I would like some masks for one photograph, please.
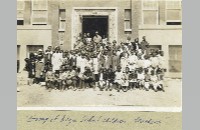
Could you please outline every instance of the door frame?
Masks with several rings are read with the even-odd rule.
[[[96,15],[83,15],[83,19],[86,18],[90,18],[88,17],[94,18],[92,17],[96,18],[94,17],[102,18],[100,17],[105,18],[107,19],[107,33],[106,37],[108,38],[109,36],[109,15],[100,15],[102,16]],[[83,21],[82,24],[82,28],[81,26],[82,30],[82,34],[83,32]],[[103,39],[103,34],[102,37]],[[108,39],[108,40],[109,40],[110,39]]]
[[[71,18],[72,16],[71,25],[71,49],[75,48],[74,47],[75,40],[79,33],[82,32],[82,26],[79,20],[83,19],[82,18],[82,16],[87,15],[106,16],[104,15],[108,16],[108,34],[114,34],[107,37],[111,40],[109,41],[112,42],[112,40],[117,40],[118,42],[118,11],[117,7],[73,7],[72,13]],[[111,19],[113,20],[110,20]]]

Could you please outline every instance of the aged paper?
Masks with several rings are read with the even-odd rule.
[[[89,129],[93,130],[106,129],[111,129],[158,130],[180,130],[182,122],[182,32],[182,0],[17,0],[17,88],[18,130],[38,130]]]

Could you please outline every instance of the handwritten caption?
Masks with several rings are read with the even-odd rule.
[[[35,115],[30,115],[32,116],[27,116],[27,118],[26,122],[31,123],[38,123],[42,124],[53,123],[61,123],[67,126],[78,123],[97,123],[118,124],[135,123],[145,124],[154,125],[158,125],[162,123],[162,121],[161,120],[157,120],[149,118],[137,117],[130,120],[122,119],[115,117],[98,116],[92,115],[88,116],[88,115],[81,116],[78,118],[72,117],[68,115],[60,115],[45,117],[39,117]]]

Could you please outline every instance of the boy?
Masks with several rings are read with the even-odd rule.
[[[145,70],[145,77],[144,81],[145,79],[144,88],[146,91],[149,91],[150,83],[150,79],[151,79],[149,74],[148,71],[150,70],[146,69]]]
[[[112,66],[110,66],[110,68],[108,70],[108,82],[107,86],[108,84],[107,90],[111,91],[113,88],[112,89],[113,85],[112,87],[115,77],[115,73],[112,68]]]
[[[115,82],[117,86],[116,90],[117,88],[117,92],[119,92],[121,88],[122,78],[123,75],[121,71],[121,67],[119,66],[118,65],[117,70],[115,73],[115,79],[114,84]]]
[[[47,90],[48,88],[50,93],[53,87],[54,77],[53,71],[52,73],[52,68],[51,67],[47,70],[46,74],[46,78],[45,78]]]
[[[129,69],[130,68],[126,67],[124,72],[123,73],[122,78],[122,82],[121,87],[122,85],[122,89],[124,92],[128,91],[129,81]]]
[[[144,82],[145,76],[143,70],[143,68],[139,68],[138,71],[137,77],[139,86],[139,89],[142,89],[144,86]]]
[[[85,69],[85,73],[84,71],[83,76],[84,82],[85,82],[87,87],[89,87],[93,88],[93,84],[92,86],[93,80],[93,75],[90,68],[86,66]]]
[[[129,75],[129,88],[133,90],[135,89],[136,86],[137,88],[137,75],[136,71],[131,71],[131,73]]]
[[[107,84],[107,73],[106,68],[102,68],[100,69],[99,80],[99,85],[100,91],[103,91],[104,87],[105,88]]]
[[[53,87],[55,90],[60,88],[60,71],[58,70],[56,70],[54,74],[54,86]]]

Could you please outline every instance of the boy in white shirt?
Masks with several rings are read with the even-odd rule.
[[[139,68],[137,76],[139,87],[141,90],[144,86],[145,81],[144,83],[144,81],[145,77],[143,68]]]
[[[119,66],[118,65],[117,70],[115,73],[115,81],[114,82],[117,86],[117,91],[119,92],[120,91],[122,82],[123,74],[121,70],[121,67]]]

